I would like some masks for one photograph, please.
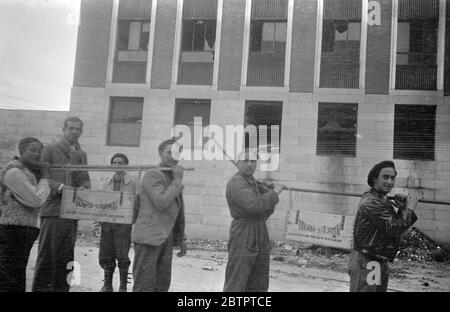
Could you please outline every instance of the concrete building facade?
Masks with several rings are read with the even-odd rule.
[[[169,136],[175,124],[184,124],[192,128],[194,116],[202,116],[203,125],[228,125],[263,124],[280,125],[280,166],[269,176],[288,185],[302,188],[361,193],[367,189],[367,173],[376,162],[393,158],[398,170],[397,191],[418,192],[421,197],[432,200],[450,201],[450,73],[448,65],[450,54],[450,8],[447,0],[377,0],[107,0],[82,0],[74,77],[69,114],[81,117],[86,125],[81,141],[91,164],[106,164],[113,153],[122,152],[128,155],[132,164],[156,164],[158,160],[157,145]],[[228,239],[230,217],[224,195],[225,183],[237,171],[229,161],[185,160],[182,165],[196,168],[185,175],[186,229],[189,237]],[[445,244],[450,243],[450,206],[420,203],[418,227],[434,239]],[[304,193],[296,195],[295,207],[307,211],[354,215],[358,198]],[[273,240],[282,240],[289,199],[284,192],[275,213],[268,222]]]

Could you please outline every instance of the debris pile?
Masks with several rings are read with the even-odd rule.
[[[190,239],[187,241],[188,247],[188,249],[196,249],[214,251],[227,251],[227,241],[223,240],[219,240],[199,239]]]
[[[398,259],[409,261],[424,262],[428,262],[435,261],[442,262],[450,259],[450,255],[442,248],[435,242],[428,237],[419,230],[414,227],[404,235],[401,240],[399,253],[397,256]]]

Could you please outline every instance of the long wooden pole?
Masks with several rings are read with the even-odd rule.
[[[169,167],[160,167],[156,165],[123,165],[119,166],[109,165],[77,165],[70,164],[66,165],[53,165],[49,166],[49,170],[54,171],[116,171],[120,170],[127,171],[140,171],[158,168],[163,171],[170,171],[173,169]],[[182,169],[185,171],[194,171],[195,169],[191,167],[187,167]]]

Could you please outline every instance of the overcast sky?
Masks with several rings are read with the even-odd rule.
[[[17,109],[69,110],[70,92],[73,81],[73,76],[80,0],[0,0],[0,108]]]

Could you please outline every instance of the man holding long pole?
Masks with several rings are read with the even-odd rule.
[[[273,189],[267,187],[260,183],[253,177],[257,164],[257,153],[248,149],[239,154],[237,165],[239,171],[228,181],[226,188],[226,197],[231,214],[233,218],[230,229],[230,236],[228,244],[228,262],[226,267],[224,292],[267,292],[269,284],[270,244],[266,222],[267,218],[272,214],[279,199],[278,195],[282,192],[284,186],[276,183]]]
[[[77,220],[72,220],[60,218],[61,200],[61,195],[62,187],[56,192],[52,192],[47,201],[41,208],[40,212],[41,222],[41,227],[39,239],[39,245],[32,290],[39,292],[69,292],[70,286],[67,282],[67,277],[70,272],[70,263],[74,261],[74,251],[77,234]],[[44,147],[41,158],[41,162],[52,165],[59,164],[76,164],[87,165],[87,156],[85,152],[81,150],[78,140],[83,131],[83,122],[77,117],[68,117],[64,122],[63,130],[64,136],[59,142]],[[70,175],[70,186],[77,187],[90,188],[90,179],[87,172],[72,172]],[[61,186],[66,182],[66,177],[67,171],[50,171],[50,178],[55,181],[60,182]]]

